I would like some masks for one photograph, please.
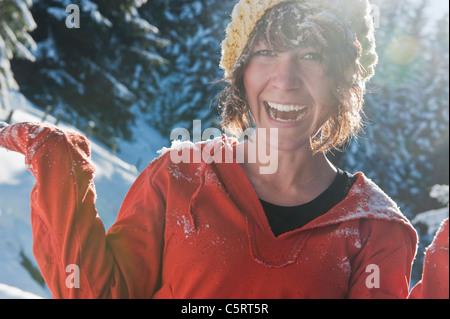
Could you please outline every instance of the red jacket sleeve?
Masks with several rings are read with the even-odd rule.
[[[407,298],[411,272],[411,267],[415,254],[415,248],[416,240],[415,235],[409,227],[406,227],[398,222],[393,222],[377,220],[363,222],[360,229],[361,235],[361,244],[362,248],[353,262],[354,271],[350,282],[351,288],[348,298],[365,299],[403,299]]]
[[[6,148],[24,154],[27,166],[36,178],[36,183],[31,194],[31,215],[33,238],[33,250],[40,269],[45,280],[55,298],[151,298],[159,282],[164,218],[164,203],[151,184],[151,172],[150,168],[143,172],[130,190],[123,204],[117,220],[107,234],[95,208],[94,166],[90,159],[90,148],[86,138],[74,132],[65,132],[52,127],[29,123],[22,123],[9,126],[0,131],[0,144]]]
[[[424,261],[422,279],[412,288],[409,298],[412,299],[449,299],[449,219],[447,218],[441,225],[432,243],[427,249]]]

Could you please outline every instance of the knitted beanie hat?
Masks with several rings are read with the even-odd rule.
[[[374,75],[374,68],[377,61],[377,55],[375,51],[375,44],[373,20],[370,13],[371,9],[368,0],[240,0],[234,7],[231,17],[231,21],[226,29],[226,36],[222,43],[222,57],[220,63],[220,67],[225,70],[225,76],[231,74],[236,62],[242,54],[246,46],[250,36],[257,23],[268,9],[272,8],[279,3],[288,2],[310,3],[315,6],[324,8],[332,12],[352,29],[361,45],[362,49],[362,54],[360,59],[360,63],[363,69],[364,80],[367,80]]]

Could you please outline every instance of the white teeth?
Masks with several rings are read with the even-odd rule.
[[[278,111],[286,112],[295,111],[301,111],[307,108],[307,106],[295,105],[286,105],[278,104],[270,102],[267,102],[270,107]]]
[[[268,112],[271,118],[281,122],[291,122],[298,121],[303,118],[306,113],[306,111],[308,108],[307,106],[295,105],[286,105],[269,102],[267,102],[268,107]],[[297,112],[295,118],[292,118],[294,114],[290,114],[286,116],[281,116],[284,117],[284,118],[280,118],[281,114],[276,112],[295,112],[293,111]],[[286,118],[285,117],[289,116],[289,118]]]

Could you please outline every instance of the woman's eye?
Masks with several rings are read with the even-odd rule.
[[[322,57],[320,54],[311,52],[312,53],[308,53],[303,56],[302,59],[306,60],[315,61],[321,62],[323,58]]]
[[[274,56],[277,54],[272,50],[260,50],[256,52],[252,55],[254,56],[258,56],[269,57]]]

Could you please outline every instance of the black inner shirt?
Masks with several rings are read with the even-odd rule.
[[[355,182],[357,177],[345,171],[338,169],[337,175],[333,183],[319,196],[310,202],[297,206],[289,207],[281,206],[266,202],[260,199],[260,201],[264,210],[273,233],[277,237],[282,234],[300,228],[316,218],[324,214],[344,199],[347,195],[350,189]]]

